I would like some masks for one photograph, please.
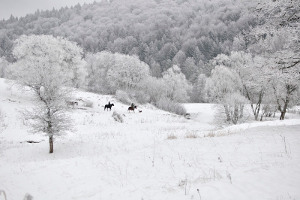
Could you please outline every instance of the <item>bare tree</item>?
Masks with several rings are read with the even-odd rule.
[[[217,103],[222,106],[223,109],[219,111],[218,116],[220,112],[225,114],[227,122],[237,124],[240,119],[243,118],[243,114],[244,106],[248,102],[245,97],[241,95],[242,87],[242,83],[239,75],[233,70],[229,68],[222,65],[217,65],[212,72],[212,76],[207,79],[205,89],[206,87],[207,96],[209,101]]]
[[[257,27],[253,28],[248,36],[250,42],[249,49],[251,52],[259,54],[267,58],[268,62],[268,67],[269,73],[268,77],[272,86],[275,101],[277,104],[278,109],[281,113],[280,120],[284,120],[287,108],[293,104],[295,98],[297,98],[297,91],[299,87],[300,77],[300,67],[299,46],[300,36],[299,31],[300,23],[299,19],[300,7],[299,1],[295,0],[278,0],[274,1],[263,1],[258,5],[256,9],[259,21]]]
[[[34,92],[35,99],[34,101],[35,107],[31,109],[24,110],[23,115],[26,120],[28,120],[33,132],[38,133],[45,133],[49,138],[49,147],[50,145],[49,153],[53,153],[54,147],[53,149],[54,136],[58,136],[64,133],[72,128],[72,124],[70,118],[66,113],[67,109],[66,103],[66,99],[68,99],[71,91],[66,89],[53,87],[48,85],[49,86],[42,86],[39,90],[36,86],[36,88],[31,88]]]
[[[71,90],[65,87],[74,84],[74,79],[78,74],[74,73],[78,68],[81,63],[81,58],[82,50],[77,45],[62,38],[55,38],[52,36],[36,36],[23,36],[16,40],[15,47],[13,53],[17,61],[16,61],[12,67],[12,75],[19,83],[32,91],[34,99],[34,108],[23,112],[25,117],[29,120],[33,132],[44,133],[49,137],[49,142],[50,148],[49,153],[53,153],[53,144],[54,136],[64,133],[71,128],[70,120],[66,113],[66,100],[69,96]]]

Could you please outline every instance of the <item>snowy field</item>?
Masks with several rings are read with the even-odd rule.
[[[181,200],[185,199],[206,200],[247,200],[295,200],[300,198],[300,122],[299,115],[286,114],[288,119],[283,121],[275,120],[271,121],[247,123],[220,129],[214,123],[214,114],[215,106],[208,104],[189,104],[185,105],[191,115],[189,119],[159,110],[150,105],[140,106],[135,113],[127,113],[128,106],[117,101],[112,97],[77,91],[76,98],[84,100],[76,107],[69,110],[75,125],[74,131],[62,137],[57,137],[54,143],[54,153],[49,155],[49,144],[46,136],[30,133],[25,121],[20,116],[20,110],[33,106],[31,94],[18,91],[16,87],[8,85],[4,80],[0,78],[0,114],[2,118],[0,122],[0,190],[5,191],[8,200],[22,200],[27,192],[36,200],[102,200]],[[121,113],[124,119],[124,123],[116,122],[112,117],[113,110]],[[104,111],[103,106],[109,101],[115,104],[111,111]],[[84,101],[93,103],[92,107],[84,107]],[[31,139],[40,143],[27,143]],[[1,194],[0,200],[5,199]]]

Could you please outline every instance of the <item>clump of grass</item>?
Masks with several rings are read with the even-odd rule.
[[[200,137],[194,132],[188,132],[190,133],[186,133],[185,138],[194,139]]]
[[[204,137],[215,137],[216,136],[215,132],[209,132],[209,133],[204,135]]]
[[[169,135],[168,135],[167,139],[172,140],[177,139],[177,135],[176,137],[173,133]]]
[[[24,200],[33,200],[33,196],[31,196],[31,195],[27,193],[28,194],[25,194]]]
[[[203,136],[205,137],[218,137],[227,136],[239,133],[241,131],[239,130],[220,130],[216,131],[213,131],[208,133]]]

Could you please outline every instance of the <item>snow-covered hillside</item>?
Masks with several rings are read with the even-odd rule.
[[[29,92],[19,91],[16,85],[8,84],[4,79],[0,79],[0,190],[5,191],[8,200],[22,199],[27,192],[37,200],[67,200],[71,199],[96,200],[131,200],[135,199],[154,200],[171,200],[194,199],[198,200],[255,199],[272,199],[277,200],[300,199],[300,121],[299,116],[287,115],[287,120],[281,121],[277,120],[269,122],[255,122],[228,127],[224,129],[217,129],[213,122],[215,106],[208,104],[187,104],[186,108],[191,115],[191,119],[161,111],[150,105],[139,106],[135,113],[127,113],[128,106],[119,102],[111,96],[98,95],[81,91],[76,91],[74,99],[79,99],[79,106],[69,110],[75,126],[73,131],[64,136],[55,138],[53,155],[48,153],[49,145],[46,136],[30,133],[26,120],[21,119],[20,110],[33,106],[32,97]],[[124,123],[116,122],[112,116],[114,110],[123,116]],[[115,104],[111,111],[104,111],[104,105],[109,101]],[[86,101],[94,106],[89,107],[85,106]],[[39,143],[27,143],[34,140]],[[0,193],[0,200],[4,198]]]

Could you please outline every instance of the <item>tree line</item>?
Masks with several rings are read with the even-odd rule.
[[[0,21],[0,57],[5,57],[8,62],[15,61],[12,55],[13,41],[22,35],[51,35],[63,37],[75,42],[84,49],[84,54],[105,51],[130,55],[136,55],[142,61],[149,65],[152,76],[161,77],[163,73],[174,65],[178,65],[183,73],[191,83],[195,83],[198,73],[210,74],[211,68],[206,67],[207,62],[221,53],[228,54],[237,48],[234,39],[238,35],[250,29],[256,23],[255,16],[250,9],[255,5],[253,1],[239,0],[216,1],[174,0],[152,0],[146,1],[140,0],[136,1],[130,0],[123,1],[119,0],[95,2],[91,4],[77,5],[73,7],[41,11],[37,11],[24,17],[18,18],[12,16],[7,20]]]

